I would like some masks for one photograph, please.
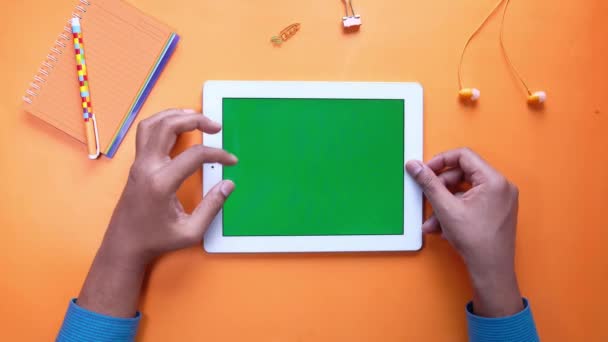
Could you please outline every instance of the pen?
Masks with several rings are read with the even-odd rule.
[[[83,114],[89,159],[97,159],[100,153],[100,149],[99,142],[96,119],[92,109],[91,103],[87,69],[84,49],[82,32],[79,18],[72,18],[71,23],[75,53],[77,70],[81,100],[82,104]]]

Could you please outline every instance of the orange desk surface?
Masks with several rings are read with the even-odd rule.
[[[136,6],[173,26],[183,39],[140,114],[138,121],[168,107],[200,107],[202,82],[212,79],[259,80],[419,81],[425,89],[425,159],[445,149],[466,145],[476,149],[521,188],[516,264],[523,295],[529,297],[541,337],[546,341],[608,341],[605,319],[608,302],[608,62],[608,2],[600,0],[533,1],[513,0],[504,32],[511,57],[533,89],[546,89],[549,98],[543,111],[527,108],[524,93],[504,62],[498,43],[499,17],[494,17],[468,50],[464,67],[464,84],[481,88],[481,99],[476,107],[462,106],[457,100],[457,65],[463,42],[494,4],[494,0],[416,1],[412,0],[354,1],[355,9],[362,15],[363,27],[359,33],[346,35],[341,32],[342,5],[339,0],[286,1],[282,0],[170,1],[132,0]],[[422,252],[409,254],[206,255],[199,246],[164,256],[153,268],[142,297],[140,341],[453,341],[466,341],[464,306],[472,295],[465,268],[450,246],[440,238],[429,237]],[[85,147],[20,110],[21,96],[75,3],[71,0],[43,1],[2,1],[0,17],[0,239],[0,339],[6,341],[49,341],[55,337],[70,298],[77,295],[103,234],[134,157],[135,129],[130,131],[114,159],[87,160]],[[200,173],[189,178],[178,194],[187,208],[193,208],[201,197]],[[301,31],[279,49],[271,46],[269,38],[294,21],[302,24]],[[200,134],[188,134],[180,141],[180,148],[200,142]]]

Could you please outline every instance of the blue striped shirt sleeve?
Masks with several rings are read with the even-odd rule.
[[[523,298],[524,310],[511,316],[496,318],[489,318],[477,316],[473,312],[473,305],[470,301],[466,307],[466,313],[468,324],[469,342],[492,342],[496,341],[507,342],[538,342],[539,339],[531,310],[528,303],[527,299]]]
[[[117,341],[121,342],[125,341],[134,341],[141,316],[139,312],[132,318],[121,318],[113,317],[92,312],[80,307],[76,303],[76,299],[72,299],[70,303],[61,328],[55,341],[61,342],[84,341],[96,342]]]

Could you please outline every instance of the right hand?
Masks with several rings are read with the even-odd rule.
[[[468,267],[475,291],[474,302],[475,312],[480,315],[493,317],[509,315],[521,311],[523,306],[515,275],[514,264],[515,236],[518,206],[518,189],[478,155],[469,149],[464,148],[444,152],[431,159],[426,165],[419,161],[409,161],[406,166],[408,172],[422,188],[433,209],[433,214],[423,225],[422,230],[426,233],[441,233],[459,253]],[[463,182],[470,183],[472,187],[464,192],[451,193],[450,189]]]

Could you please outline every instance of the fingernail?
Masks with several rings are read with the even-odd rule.
[[[208,117],[203,114],[203,116],[202,120],[207,120],[209,124],[210,124],[216,127],[221,128],[221,123],[218,122]]]
[[[191,114],[197,113],[198,112],[194,109],[183,109],[183,112]]]
[[[408,173],[412,176],[416,176],[418,173],[422,171],[423,167],[423,166],[422,162],[415,160],[411,160],[406,163],[406,169]]]
[[[234,154],[230,154],[230,156],[232,160],[232,162],[236,163],[237,161],[238,163],[238,159]]]
[[[228,181],[223,181],[220,187],[220,192],[226,197],[228,197],[234,189],[235,188],[235,184],[231,181],[227,180]]]

